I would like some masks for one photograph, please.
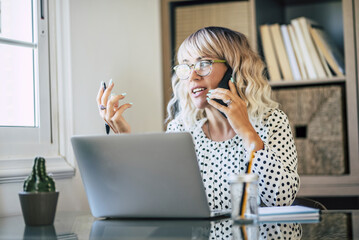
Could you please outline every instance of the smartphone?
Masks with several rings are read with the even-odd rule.
[[[228,68],[219,84],[218,84],[217,88],[229,89],[229,85],[228,83],[232,76],[233,71],[232,68],[228,67]],[[228,106],[222,100],[216,99],[212,99],[215,101],[221,104],[221,105]],[[227,117],[224,113],[220,111],[223,116],[227,118]]]

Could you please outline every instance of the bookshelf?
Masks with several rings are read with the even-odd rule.
[[[269,82],[272,87],[274,93],[284,90],[300,91],[318,89],[330,90],[330,88],[340,88],[340,101],[343,126],[342,141],[345,152],[343,153],[344,169],[342,173],[335,173],[301,174],[301,187],[298,195],[315,197],[338,196],[354,196],[359,194],[359,169],[358,114],[358,96],[359,88],[357,72],[359,68],[359,47],[359,31],[355,31],[355,26],[359,26],[359,0],[249,0],[237,2],[248,2],[250,17],[248,24],[250,30],[248,35],[254,49],[263,56],[260,31],[260,26],[264,24],[289,24],[291,19],[303,16],[319,23],[343,53],[345,64],[345,75],[340,77],[330,77],[306,80],[284,80]],[[173,0],[162,0],[162,32],[164,93],[165,97],[164,110],[170,97],[169,93],[170,85],[172,54],[171,43],[173,36],[171,26],[174,26],[172,12],[171,3],[191,2],[192,5],[207,3],[209,1]],[[323,124],[323,129],[333,130],[331,126]],[[214,2],[236,2],[232,1],[210,1]],[[279,102],[283,105],[287,102]]]
[[[357,72],[358,66],[355,64],[359,55],[356,51],[355,34],[355,26],[354,19],[358,19],[359,9],[358,11],[359,0],[317,0],[311,1],[285,0],[281,1],[275,0],[255,0],[255,27],[257,31],[256,35],[258,52],[263,56],[263,52],[259,30],[261,25],[274,23],[287,24],[291,23],[291,19],[297,18],[303,16],[313,20],[322,25],[324,29],[343,53],[345,64],[345,74],[341,77],[336,77],[294,81],[292,80],[270,81],[274,94],[285,89],[290,89],[292,94],[297,91],[299,92],[306,88],[311,90],[315,88],[325,89],[338,86],[342,89],[341,99],[337,99],[342,102],[343,138],[344,148],[343,159],[346,170],[340,174],[301,174],[301,187],[299,195],[304,196],[345,196],[358,195],[359,191],[359,168],[358,145],[358,83]],[[324,123],[321,127],[330,130],[331,126]],[[279,102],[283,105],[288,104],[285,102]],[[303,160],[299,157],[298,161]]]
[[[345,52],[344,49],[344,34],[343,21],[344,11],[342,2],[337,0],[319,1],[287,1],[271,0],[267,1],[261,0],[256,0],[256,27],[259,38],[257,42],[259,49],[259,53],[263,56],[265,56],[261,41],[261,35],[258,31],[264,24],[271,29],[270,34],[273,41],[278,42],[273,39],[279,34],[275,34],[273,30],[273,25],[280,25],[285,28],[289,29],[289,24],[293,30],[293,34],[296,39],[298,51],[302,53],[300,58],[297,54],[294,50],[294,46],[292,36],[290,36],[291,48],[294,52],[293,61],[296,61],[295,65],[299,65],[299,58],[303,60],[304,67],[308,76],[301,76],[301,79],[333,78],[328,75],[338,75],[333,73],[327,74],[323,71],[328,64],[323,64],[325,58],[321,61],[320,51],[315,49],[319,46],[313,39],[313,36],[308,27],[304,27],[308,29],[308,38],[312,39],[307,42],[306,37],[303,30],[303,25],[307,23],[313,23],[314,34],[319,37],[318,33],[323,32],[327,34],[323,39],[331,39],[334,44],[341,53]],[[278,61],[284,57],[290,56],[286,45],[287,52],[282,56],[278,57],[278,51],[275,51],[277,56]],[[294,21],[301,30],[299,35],[294,23]],[[267,13],[270,8],[275,14]],[[278,77],[273,79],[272,81],[278,81]],[[282,31],[281,37],[285,39]],[[310,62],[309,66],[307,69],[307,62]],[[283,77],[282,73],[282,78],[288,80],[290,79]],[[325,49],[329,49],[323,46],[321,46]],[[317,37],[316,41],[320,41]],[[306,50],[309,53],[305,54]],[[281,73],[284,70],[280,69]]]

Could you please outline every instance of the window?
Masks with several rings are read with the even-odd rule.
[[[58,122],[53,111],[57,103],[56,98],[52,97],[51,84],[56,84],[56,77],[51,80],[50,61],[50,51],[48,27],[48,0],[0,0],[0,127],[0,183],[3,177],[8,178],[13,176],[8,174],[15,169],[14,177],[23,179],[18,170],[22,168],[21,175],[28,175],[27,170],[32,164],[34,157],[43,156],[48,160],[46,165],[51,167],[51,162],[59,165],[59,155]]]
[[[2,13],[0,19],[2,26],[0,26],[0,64],[1,68],[0,75],[1,82],[0,95],[0,106],[3,112],[0,116],[0,126],[25,127],[38,127],[35,111],[35,74],[37,77],[37,57],[38,53],[37,44],[37,36],[35,33],[36,19],[33,20],[32,9],[32,2],[24,0],[1,0],[0,5]],[[21,106],[21,112],[17,106]]]

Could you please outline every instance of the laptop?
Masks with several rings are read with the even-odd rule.
[[[87,196],[92,215],[101,218],[208,218],[216,216],[228,216],[230,211],[210,211],[195,152],[193,140],[189,133],[155,133],[87,136],[73,136],[71,140]]]

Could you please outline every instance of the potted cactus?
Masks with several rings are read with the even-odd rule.
[[[55,185],[54,181],[51,177],[47,175],[46,170],[45,163],[45,159],[41,157],[35,157],[34,163],[32,171],[28,177],[24,182],[23,188],[23,192],[19,192],[19,196],[23,215],[26,225],[30,226],[53,225],[59,193],[55,191]]]

